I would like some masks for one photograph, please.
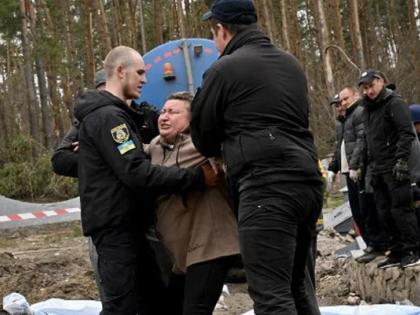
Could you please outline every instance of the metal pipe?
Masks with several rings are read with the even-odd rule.
[[[185,64],[189,92],[193,94],[195,93],[194,80],[193,82],[192,68],[189,50],[188,47],[188,43],[187,39],[183,38],[181,40],[181,47],[183,51],[183,53]]]

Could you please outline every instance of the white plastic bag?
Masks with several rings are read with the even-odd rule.
[[[13,292],[13,293],[3,297],[3,309],[12,315],[32,315],[32,312],[30,308],[29,304],[24,296],[18,293]]]

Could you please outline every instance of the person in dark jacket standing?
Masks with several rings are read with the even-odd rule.
[[[85,236],[91,236],[98,253],[99,271],[106,298],[102,303],[102,315],[168,314],[170,310],[165,310],[165,294],[158,267],[153,253],[145,237],[145,233],[150,224],[150,217],[153,210],[150,204],[154,194],[184,192],[202,187],[205,181],[211,183],[211,167],[190,169],[167,168],[158,166],[152,166],[146,158],[138,133],[137,126],[132,116],[133,111],[127,106],[127,100],[133,99],[139,96],[139,92],[146,82],[144,62],[139,53],[130,47],[120,46],[109,51],[104,63],[107,78],[105,91],[89,91],[79,97],[75,112],[76,118],[80,121],[79,134],[79,155],[78,172],[82,214],[82,225]]]
[[[79,145],[78,141],[79,127],[79,121],[75,118],[68,132],[54,151],[51,161],[54,172],[59,175],[77,178],[78,176],[77,172],[78,164],[78,151]],[[93,270],[95,275],[95,279],[101,302],[105,297],[102,287],[98,271],[98,258],[96,250],[91,238],[88,237],[89,256]],[[95,72],[95,87],[97,90],[101,90],[105,89],[106,77],[104,69]]]
[[[385,225],[386,232],[389,238],[390,246],[390,254],[386,259],[378,264],[381,269],[393,266],[410,267],[419,263],[418,246],[419,242],[417,218],[411,205],[412,198],[411,185],[411,172],[409,164],[410,153],[415,136],[410,118],[409,109],[399,94],[385,87],[385,82],[379,71],[371,69],[362,73],[357,84],[362,87],[364,96],[363,101],[366,108],[365,115],[365,130],[367,143],[369,168],[372,172],[372,185],[374,190],[376,205]]]
[[[205,74],[202,86],[195,96],[192,106],[192,139],[197,149],[205,156],[216,156],[223,154],[234,201],[238,208],[238,221],[241,253],[247,278],[250,295],[254,302],[255,314],[320,314],[314,292],[305,288],[305,268],[311,242],[322,206],[322,180],[317,164],[317,155],[312,135],[308,128],[308,114],[307,81],[301,66],[293,56],[273,46],[268,38],[258,30],[256,13],[252,0],[217,0],[202,18],[210,22],[214,42],[221,55]]]
[[[364,114],[364,109],[361,105],[361,101],[359,91],[353,86],[343,87],[339,94],[339,102],[336,106],[337,110],[343,113],[341,127],[338,131],[337,139],[336,156],[335,160],[339,167],[335,168],[336,173],[339,169],[346,179],[349,201],[353,219],[357,226],[363,239],[366,243],[367,247],[363,256],[357,258],[358,262],[366,263],[383,254],[386,249],[386,238],[383,229],[383,225],[376,215],[377,212],[374,200],[373,195],[365,192],[364,185],[365,184],[364,177],[366,166],[365,151]]]

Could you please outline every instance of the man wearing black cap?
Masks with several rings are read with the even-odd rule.
[[[305,288],[305,268],[312,237],[315,233],[315,225],[322,207],[322,183],[317,164],[317,156],[312,135],[308,128],[307,80],[300,65],[292,55],[273,46],[265,35],[258,30],[256,13],[252,0],[217,0],[202,18],[209,21],[215,44],[221,56],[205,74],[201,89],[197,93],[192,105],[192,138],[197,149],[205,156],[217,156],[223,153],[234,202],[238,210],[238,220],[241,251],[248,282],[249,292],[254,302],[255,314],[320,314],[314,292]]]
[[[382,224],[377,218],[375,204],[373,200],[373,195],[366,193],[364,177],[365,173],[365,139],[363,119],[364,114],[364,110],[361,105],[359,92],[356,87],[348,86],[342,89],[338,95],[338,103],[334,98],[330,104],[335,104],[338,113],[339,113],[336,130],[337,134],[337,140],[334,158],[330,165],[330,170],[336,173],[339,171],[346,177],[349,201],[353,219],[357,226],[364,241],[368,245],[363,256],[357,258],[357,262],[366,263],[383,254],[386,247],[385,237]]]
[[[411,122],[409,109],[399,94],[385,87],[385,82],[379,71],[371,69],[362,73],[357,84],[362,87],[364,96],[363,101],[366,108],[364,121],[368,153],[368,159],[369,167],[372,171],[372,184],[374,191],[376,204],[380,215],[383,219],[390,243],[390,253],[386,260],[379,263],[377,267],[384,268],[394,266],[409,267],[419,264],[418,246],[419,242],[417,220],[411,204],[411,184],[412,174],[409,163],[411,149],[415,136]]]

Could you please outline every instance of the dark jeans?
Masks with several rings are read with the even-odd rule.
[[[254,310],[256,315],[276,314],[298,315],[316,315],[320,314],[310,276],[314,272],[304,268],[314,268],[307,265],[311,245],[316,233],[316,222],[322,208],[322,186],[318,184],[302,183],[272,183],[268,185],[256,187],[246,181],[242,181],[248,189],[241,189],[239,184],[240,197],[239,213],[239,231],[241,252],[248,281],[250,295],[254,302]]]
[[[346,175],[346,179],[348,190],[349,201],[352,214],[354,221],[359,229],[362,237],[366,244],[377,250],[386,250],[388,243],[386,234],[384,228],[384,224],[382,220],[378,215],[378,214],[373,194],[366,193],[360,189],[363,187],[364,183],[359,181],[357,182],[352,181],[347,173]]]
[[[200,263],[194,264],[188,267],[186,275],[176,274],[172,274],[169,284],[169,292],[171,304],[171,314],[176,315],[212,315],[213,311],[222,291],[225,277],[229,269],[235,260],[237,256],[227,256]]]
[[[98,235],[92,237],[98,253],[98,268],[102,286],[104,291],[105,297],[102,301],[102,315],[159,315],[169,314],[167,291],[162,281],[159,268],[152,250],[144,235],[136,235],[123,231],[110,230]]]
[[[389,243],[387,235],[385,229],[383,219],[379,216],[374,197],[373,193],[362,192],[359,196],[360,203],[360,207],[365,218],[365,222],[364,231],[362,236],[367,245],[373,248],[378,251],[385,251],[389,248]]]
[[[359,191],[360,193],[358,182],[353,181],[349,176],[349,174],[345,174],[348,192],[348,194],[349,202],[353,218],[353,219],[355,223],[359,229],[362,236],[365,240],[366,242],[366,239],[364,235],[365,229],[365,219],[364,214],[362,211],[359,198]]]
[[[418,252],[419,239],[417,218],[411,204],[412,200],[411,185],[409,181],[400,182],[395,180],[391,173],[385,174],[378,174],[374,176],[372,184],[374,189],[375,199],[379,214],[382,218],[384,223],[386,232],[389,238],[391,254],[397,256],[403,255],[410,251]]]
[[[97,287],[99,295],[101,301],[105,299],[105,295],[101,284],[102,282],[99,275],[98,268],[98,255],[94,244],[91,237],[87,237],[88,243],[88,248],[89,256],[94,274],[95,280]]]

